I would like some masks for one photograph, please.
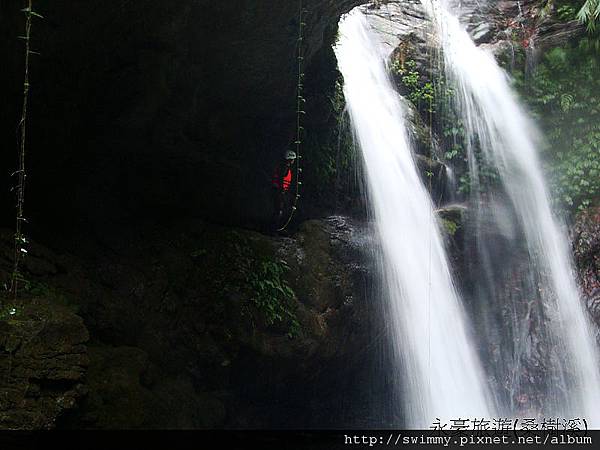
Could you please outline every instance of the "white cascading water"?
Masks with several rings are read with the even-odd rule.
[[[476,46],[444,1],[422,0],[436,25],[443,52],[446,75],[456,92],[456,105],[464,123],[470,152],[478,148],[488,164],[496,168],[523,231],[529,255],[531,272],[536,271],[539,280],[547,279],[551,293],[544,296],[544,310],[549,310],[551,338],[561,358],[553,360],[551,370],[558,374],[548,392],[544,407],[545,413],[564,418],[581,417],[586,419],[590,428],[600,428],[600,365],[588,315],[580,298],[573,271],[567,236],[553,215],[536,148],[536,129],[522,110],[510,87],[508,78],[498,65],[492,54]],[[472,153],[470,157],[473,166],[475,158]]]
[[[362,153],[370,201],[383,251],[383,274],[389,300],[388,319],[393,337],[393,351],[397,365],[395,376],[404,380],[404,399],[405,426],[412,428],[428,428],[436,418],[448,420],[460,417],[489,417],[493,413],[483,372],[466,323],[466,316],[453,283],[429,193],[419,177],[405,126],[406,121],[404,107],[390,80],[382,51],[365,18],[358,10],[345,17],[340,25],[340,35],[336,51],[339,67],[344,77],[344,91],[352,122]]]

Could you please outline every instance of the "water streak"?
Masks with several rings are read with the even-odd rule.
[[[466,322],[466,316],[452,280],[442,240],[429,194],[419,176],[406,129],[405,109],[389,77],[382,50],[360,11],[354,11],[341,22],[339,42],[336,49],[339,66],[344,78],[344,91],[353,125],[362,153],[370,203],[383,250],[382,265],[388,300],[387,316],[392,333],[396,376],[403,380],[404,427],[428,428],[437,417],[443,420],[460,417],[489,417],[493,409],[489,405],[486,383]]]
[[[521,288],[510,292],[497,292],[498,284],[493,279],[499,271],[489,270],[488,298],[479,298],[480,302],[493,304],[492,298],[504,299],[506,308],[514,308],[512,323],[496,324],[495,328],[511,326],[514,345],[510,355],[503,355],[504,364],[500,368],[508,379],[512,389],[519,393],[523,405],[505,401],[503,410],[508,413],[537,413],[559,417],[585,417],[591,427],[600,428],[600,366],[589,319],[576,285],[566,233],[552,213],[537,150],[537,131],[520,106],[510,87],[508,78],[491,53],[475,45],[445,1],[424,0],[423,3],[434,20],[443,50],[446,76],[455,90],[456,104],[466,130],[474,200],[473,207],[479,208],[478,223],[480,232],[485,220],[492,222],[509,244],[509,248],[516,249],[519,238],[524,238],[524,271]],[[526,382],[522,364],[542,349],[546,353],[538,363],[546,366],[547,379],[538,381],[542,392],[533,392],[535,387],[524,388]],[[487,268],[497,268],[501,265],[489,241],[479,238],[480,257]],[[500,190],[486,186],[480,175],[482,166],[497,173],[502,185]],[[528,397],[542,398],[542,409],[536,411],[533,404],[527,412]],[[532,329],[538,327],[540,348],[531,348]],[[530,302],[524,312],[513,307]],[[502,264],[510,264],[508,257]],[[517,255],[507,255],[514,260]]]

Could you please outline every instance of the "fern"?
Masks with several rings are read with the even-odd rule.
[[[593,32],[596,27],[596,23],[600,17],[600,0],[586,0],[577,15],[578,20],[582,23],[587,24],[588,31]]]

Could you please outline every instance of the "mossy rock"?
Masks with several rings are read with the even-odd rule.
[[[83,383],[88,363],[87,346],[88,332],[81,318],[67,307],[53,303],[52,299],[28,298],[3,304],[0,314],[0,428],[21,429],[46,429],[53,428],[62,415],[75,407],[86,390]]]

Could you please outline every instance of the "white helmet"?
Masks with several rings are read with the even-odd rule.
[[[296,153],[294,151],[290,150],[289,149],[286,153],[285,158],[287,160],[295,160],[297,157]]]

